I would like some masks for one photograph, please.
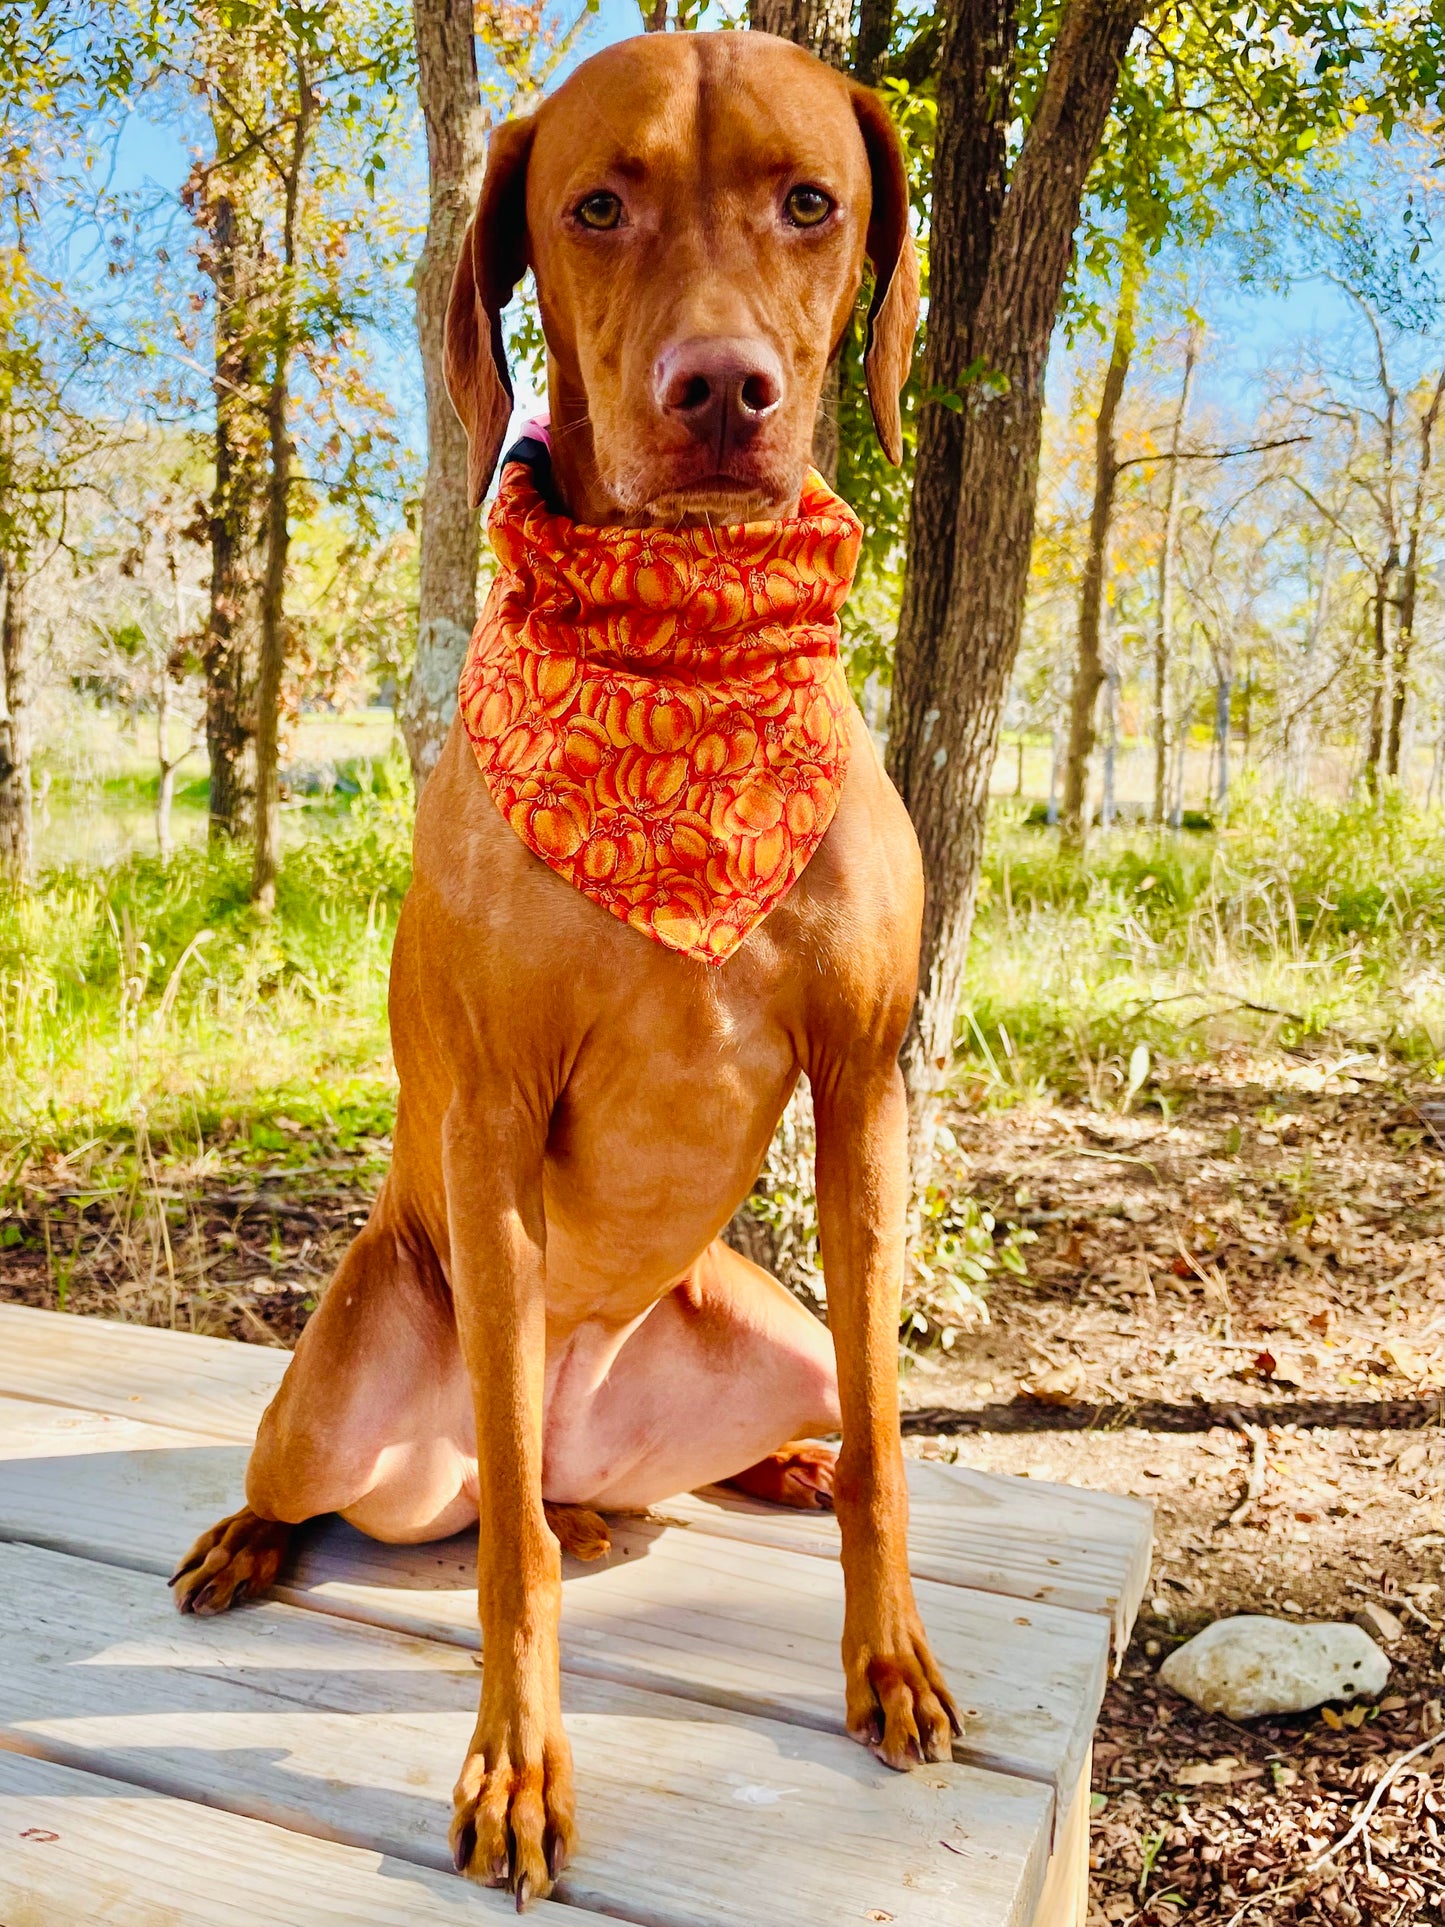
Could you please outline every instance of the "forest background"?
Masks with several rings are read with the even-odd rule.
[[[844,635],[850,679],[918,828],[930,888],[921,995],[906,1052],[917,1182],[901,1339],[910,1450],[1150,1493],[1161,1503],[1157,1588],[1105,1720],[1097,1798],[1100,1920],[1413,1922],[1445,1889],[1427,1782],[1403,1777],[1398,1830],[1300,1876],[1395,1748],[1439,1727],[1437,1547],[1439,1151],[1445,1046],[1440,939],[1445,780],[1441,18],[1415,4],[957,0],[937,11],[862,0],[755,0],[750,11],[527,0],[15,0],[0,29],[0,1292],[24,1302],[292,1343],[386,1166],[395,1090],[384,1025],[387,957],[408,873],[412,800],[450,721],[458,664],[491,565],[464,496],[464,446],[440,385],[440,311],[493,124],[608,39],[721,24],[779,31],[883,90],[908,142],[927,306],[896,471],[875,448],[861,385],[862,309],[825,394],[814,453],[869,530]],[[1356,1726],[1327,1715],[1242,1737],[1170,1705],[1151,1683],[1161,1649],[1236,1605],[1339,1617],[1367,1604],[1393,1615],[1400,1686]],[[729,1234],[825,1315],[804,1092]],[[546,386],[536,311],[525,288],[509,317],[521,415]]]

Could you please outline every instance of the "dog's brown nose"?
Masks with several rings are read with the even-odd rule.
[[[778,355],[764,340],[732,337],[696,337],[667,347],[654,366],[654,392],[663,414],[685,425],[697,440],[716,448],[720,457],[731,447],[744,446],[777,408],[783,393],[783,371]]]

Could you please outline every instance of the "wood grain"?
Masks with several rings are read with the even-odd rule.
[[[9,1927],[213,1927],[483,1927],[516,1918],[511,1898],[379,1853],[347,1846],[0,1749],[0,1919]],[[604,1927],[601,1915],[544,1902],[528,1915],[541,1927]]]
[[[5,1663],[0,1672],[0,1742],[74,1767],[444,1871],[450,1787],[473,1723],[477,1677],[471,1656],[459,1649],[269,1602],[211,1621],[180,1620],[150,1576],[13,1542],[0,1547],[0,1611]],[[829,1927],[879,1911],[905,1927],[1026,1927],[1043,1883],[1053,1796],[1044,1786],[955,1764],[894,1776],[841,1737],[568,1673],[563,1704],[576,1756],[583,1845],[561,1888],[563,1899],[667,1927]]]
[[[1132,1498],[930,1463],[910,1462],[910,1567],[922,1579],[1105,1615],[1113,1626],[1116,1652],[1121,1654],[1147,1582],[1152,1534],[1150,1507]],[[249,1440],[289,1355],[234,1343],[16,1307],[0,1307],[0,1393],[118,1415],[221,1439]],[[715,1488],[681,1496],[655,1510],[664,1518],[716,1536],[834,1559],[838,1550],[837,1524],[827,1515],[786,1512]]]
[[[249,1443],[290,1359],[290,1352],[122,1322],[0,1305],[0,1393],[204,1432],[214,1438]]]
[[[611,1558],[588,1566],[567,1560],[563,1599],[563,1663],[567,1669],[828,1731],[842,1731],[842,1570],[831,1562],[641,1521],[617,1520]],[[0,1399],[0,1535],[165,1576],[195,1535],[241,1503],[245,1449],[133,1421]],[[1045,1781],[1067,1798],[1090,1740],[1106,1673],[1108,1633],[1100,1617],[919,1581],[918,1602],[967,1724],[955,1757],[970,1764]],[[383,1546],[333,1519],[307,1533],[278,1593],[291,1603],[476,1648],[475,1533],[423,1546]]]
[[[907,1467],[910,1500],[909,1563],[915,1576],[1099,1614],[1113,1627],[1116,1651],[1122,1654],[1147,1583],[1152,1543],[1152,1512],[1147,1503],[1114,1494],[929,1462],[909,1461]],[[830,1558],[838,1558],[838,1527],[831,1515],[772,1508],[722,1488],[714,1487],[668,1500],[658,1511],[697,1530]]]

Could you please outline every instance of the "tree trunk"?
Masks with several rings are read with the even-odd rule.
[[[170,713],[170,684],[166,669],[163,664],[157,683],[157,746],[159,777],[155,817],[158,856],[163,864],[168,862],[173,852],[170,828],[170,819],[178,760],[169,760],[167,738]]]
[[[876,87],[882,77],[893,29],[894,17],[893,0],[860,0],[857,29],[854,46],[853,71],[856,78],[865,85]]]
[[[1166,792],[1168,747],[1167,682],[1172,652],[1172,630],[1179,503],[1179,454],[1182,432],[1186,421],[1197,350],[1196,337],[1192,329],[1187,339],[1183,379],[1168,452],[1165,509],[1159,563],[1153,659],[1154,677],[1154,774],[1153,821],[1158,825],[1165,823],[1168,807]]]
[[[212,842],[237,837],[245,828],[249,787],[246,761],[252,730],[250,707],[257,641],[257,545],[264,490],[264,436],[258,404],[264,351],[254,309],[263,253],[259,226],[243,199],[252,160],[227,165],[239,139],[245,138],[229,103],[244,77],[224,65],[211,107],[216,166],[210,178],[194,192],[193,207],[208,240],[200,258],[214,288],[215,477],[209,512],[211,559],[210,606],[201,657],[206,691],[206,735],[210,766],[209,831]]]
[[[1088,768],[1095,741],[1094,713],[1099,689],[1106,679],[1099,639],[1113,504],[1118,475],[1115,424],[1134,344],[1137,276],[1133,261],[1126,257],[1110,363],[1106,373],[1096,425],[1096,469],[1088,548],[1080,597],[1077,664],[1071,696],[1065,775],[1061,841],[1065,847],[1081,848],[1085,839],[1085,808]]]
[[[1216,765],[1214,799],[1217,812],[1221,822],[1227,816],[1229,789],[1229,765],[1228,760],[1232,683],[1229,677],[1220,674],[1216,681],[1215,728]]]
[[[1375,578],[1373,604],[1373,639],[1370,718],[1365,761],[1365,777],[1367,789],[1372,798],[1378,795],[1385,736],[1385,720],[1388,703],[1389,656],[1387,611],[1391,598],[1391,582],[1397,568],[1398,558],[1393,548]]]
[[[28,632],[23,585],[12,564],[0,562],[0,586],[4,595],[4,609],[0,621],[0,874],[17,886],[29,882],[33,859],[30,715],[31,694]]]
[[[1011,182],[1006,177],[1016,11],[1002,0],[959,0],[943,31],[933,172],[929,310],[924,389],[962,392],[959,412],[933,402],[921,411],[904,594],[895,665],[887,766],[913,818],[922,850],[926,884],[919,1001],[904,1053],[913,1126],[916,1181],[931,1162],[938,1096],[952,1054],[1001,715],[1020,635],[1031,552],[1047,356],[1087,177],[1117,84],[1119,64],[1141,10],[1139,0],[1074,0],[1067,9]]]
[[[1433,436],[1445,394],[1445,370],[1442,371],[1420,425],[1420,443],[1411,516],[1407,536],[1406,555],[1401,576],[1392,693],[1386,751],[1386,767],[1389,777],[1399,776],[1402,727],[1408,692],[1408,669],[1413,646],[1418,591],[1419,549],[1433,449]]]
[[[295,63],[296,97],[289,168],[285,180],[281,281],[273,333],[273,359],[267,401],[267,428],[270,469],[267,508],[266,566],[261,599],[261,640],[256,719],[256,815],[251,900],[264,916],[273,911],[280,852],[279,778],[280,695],[285,659],[285,587],[289,556],[289,495],[292,453],[288,422],[290,362],[294,346],[296,241],[302,178],[314,102],[299,50]]]
[[[749,0],[748,23],[751,30],[773,34],[806,48],[834,67],[844,69],[848,64],[852,13],[851,0]]]
[[[419,92],[425,120],[429,166],[429,215],[425,241],[415,272],[416,317],[426,396],[428,459],[422,514],[417,648],[400,718],[417,793],[437,760],[455,713],[458,682],[476,617],[479,517],[469,504],[466,437],[447,394],[443,370],[445,314],[453,271],[482,183],[488,120],[480,99],[471,0],[413,0]]]
[[[267,508],[267,551],[261,603],[261,646],[257,687],[255,748],[256,757],[255,832],[251,899],[263,915],[274,909],[280,842],[279,787],[279,732],[280,698],[285,656],[284,590],[289,556],[289,494],[291,450],[287,422],[289,395],[289,350],[279,350],[268,398],[268,433],[271,452],[271,471]]]

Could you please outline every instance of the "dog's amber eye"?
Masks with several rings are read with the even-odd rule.
[[[599,191],[589,195],[579,203],[575,211],[577,219],[585,226],[594,230],[606,230],[618,227],[622,214],[622,203],[615,194],[605,191]]]
[[[785,209],[790,221],[799,227],[815,227],[821,224],[833,210],[834,203],[830,197],[818,188],[806,185],[801,185],[792,189],[786,198]]]

